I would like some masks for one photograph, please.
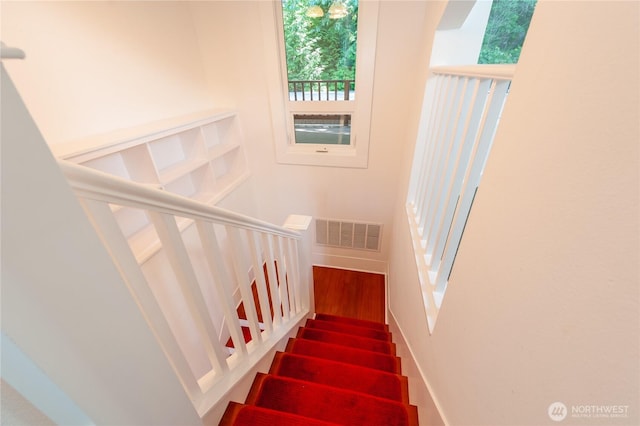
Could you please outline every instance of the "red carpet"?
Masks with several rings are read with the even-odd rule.
[[[287,346],[287,352],[303,355],[314,356],[330,360],[353,364],[395,373],[400,373],[400,359],[390,355],[358,349],[332,344],[310,340],[300,339],[291,339]]]
[[[384,330],[380,330],[350,325],[324,320],[319,320],[317,319],[313,320],[309,319],[305,325],[306,328],[311,328],[337,332],[351,334],[355,334],[361,337],[381,340],[389,342],[390,333]]]
[[[275,375],[293,378],[341,388],[408,403],[408,394],[406,377],[395,374],[369,368],[353,365],[346,366],[345,364],[320,358],[305,356],[289,353],[277,353],[269,373]]]
[[[408,389],[406,377],[400,376],[400,360],[395,355],[395,347],[385,325],[359,320],[354,320],[326,315],[317,315],[315,320],[309,320],[304,328],[300,329],[295,339],[290,339],[285,353],[278,352],[274,358],[269,374],[258,373],[244,404],[230,403],[220,423],[221,426],[236,425],[240,426],[271,425],[285,426],[320,425],[414,426],[418,424],[416,407],[408,404]]]
[[[250,342],[252,338],[251,333],[249,327],[243,326],[242,325],[241,329],[245,343],[246,343]],[[233,343],[232,338],[229,338],[226,343],[226,347],[230,348],[234,348],[234,344]]]
[[[338,423],[331,423],[296,415],[249,405],[240,404],[231,402],[227,410],[228,414],[235,416],[235,424],[240,425],[265,426],[285,425],[292,426],[334,426]]]
[[[362,337],[356,335],[317,329],[307,328],[301,328],[296,337],[302,339],[318,341],[361,349],[386,354],[395,355],[395,346],[393,343]]]

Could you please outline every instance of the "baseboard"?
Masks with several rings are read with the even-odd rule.
[[[316,252],[312,254],[312,265],[323,266],[340,269],[346,269],[356,271],[382,274],[386,274],[388,270],[388,263],[384,261],[363,258],[342,256]]]
[[[398,350],[398,355],[402,358],[403,374],[409,376],[410,386],[410,396],[421,399],[410,403],[418,405],[420,422],[426,424],[447,426],[450,424],[447,419],[429,381],[417,362],[414,354],[410,345],[405,338],[405,334],[399,325],[392,311],[388,309],[389,315],[389,326],[394,337],[394,341]],[[411,386],[419,390],[421,386],[425,390],[416,392],[416,389],[411,389]],[[412,385],[411,381],[417,381],[420,383],[415,383]],[[423,398],[419,397],[424,394]]]

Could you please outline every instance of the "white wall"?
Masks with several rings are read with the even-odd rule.
[[[208,96],[201,59],[188,5],[183,2],[130,2],[98,1],[94,2],[30,1],[28,2],[2,2],[1,38],[8,45],[18,47],[26,52],[26,60],[7,64],[7,68],[24,100],[49,145],[60,144],[95,135],[223,105]]]
[[[66,182],[39,132],[2,66],[2,192],[2,330],[4,335],[96,424],[146,425],[169,424],[199,424],[199,418],[121,277]],[[8,345],[3,345],[2,369],[9,368],[15,374],[15,364],[7,364],[13,359],[4,355]],[[31,382],[33,392],[42,392],[41,383]]]
[[[569,404],[624,404],[637,402],[638,224],[638,114],[637,3],[541,2],[531,25],[505,115],[469,223],[435,332],[428,335],[403,207],[411,151],[431,38],[445,2],[384,1],[381,6],[369,168],[364,170],[280,165],[275,162],[263,57],[275,52],[262,52],[258,1],[178,3],[104,2],[98,4],[83,2],[2,3],[2,41],[26,50],[28,60],[9,64],[11,73],[49,143],[58,143],[214,106],[237,105],[247,138],[253,178],[242,190],[256,191],[261,217],[280,223],[291,212],[385,223],[384,252],[370,256],[374,260],[390,260],[390,295],[392,312],[434,394],[437,403],[450,424],[550,424],[545,409],[556,399]],[[63,41],[77,49],[58,51],[52,41]],[[49,228],[45,235],[53,241],[67,241]],[[634,405],[633,417],[625,423],[638,423],[638,405]]]
[[[12,425],[28,425],[53,426],[56,424],[26,399],[9,384],[2,380],[0,384],[2,392],[0,392],[2,417],[3,424]]]
[[[263,50],[259,1],[243,2],[199,2],[191,4],[203,55],[208,83],[215,98],[235,100],[241,115],[260,214],[267,220],[282,224],[288,214],[296,213],[320,217],[381,223],[385,225],[383,247],[381,253],[341,249],[322,249],[316,246],[314,251],[336,256],[362,258],[370,260],[356,263],[368,266],[385,264],[389,251],[386,238],[392,234],[393,205],[395,200],[402,155],[406,145],[407,116],[412,114],[411,105],[406,100],[421,92],[419,66],[425,60],[415,53],[422,50],[422,27],[428,2],[397,1],[381,3],[379,22],[369,160],[368,169],[317,167],[277,164],[275,154],[271,114],[282,114],[282,111],[271,111],[268,97],[271,81],[267,81],[271,71],[267,68],[276,52]]]
[[[396,206],[397,229],[390,267],[391,309],[444,416],[450,425],[532,425],[555,424],[546,413],[550,404],[560,400],[571,410],[573,405],[629,405],[628,418],[566,418],[562,424],[639,424],[639,292],[639,169],[638,34],[640,10],[637,2],[543,2],[538,3],[491,155],[465,233],[434,333],[429,336],[412,254],[402,199]]]
[[[57,145],[94,135],[188,113],[207,107],[237,106],[247,142],[248,155],[253,177],[233,196],[221,203],[224,207],[243,209],[245,213],[257,215],[279,224],[291,213],[384,224],[381,253],[316,247],[315,252],[352,258],[365,258],[364,266],[385,270],[389,251],[388,237],[393,233],[393,209],[402,155],[405,145],[406,118],[411,110],[407,101],[422,91],[417,64],[425,61],[414,53],[422,50],[422,24],[428,2],[382,1],[374,94],[373,116],[368,169],[327,168],[276,164],[266,81],[266,57],[278,54],[264,51],[258,1],[164,2],[10,2],[3,6],[2,38],[6,43],[26,50],[27,60],[10,65],[9,71],[49,145]]]
[[[188,2],[2,2],[2,39],[11,45],[22,48],[28,56],[24,61],[7,62],[7,67],[46,141],[57,153],[79,148],[78,141],[97,134],[109,133],[207,109],[228,107],[227,99],[211,98],[205,79],[203,64]],[[218,205],[249,215],[256,215],[251,182],[244,182],[236,191],[221,201]],[[180,336],[189,355],[195,371],[202,373],[208,362],[198,350],[200,346],[189,332],[182,332]],[[165,422],[184,423],[180,405],[184,394],[178,382],[176,387],[166,391],[180,393],[175,402],[175,414],[165,416]],[[143,421],[145,415],[154,418],[141,403],[138,413],[127,413],[129,420],[111,420],[107,423],[130,424]],[[109,400],[99,408],[112,410],[111,419],[127,418]],[[45,174],[36,173],[35,159],[27,158],[22,162],[37,179],[44,179]],[[15,253],[17,262],[37,262],[22,253]],[[103,318],[122,314],[110,305],[111,311]],[[62,200],[55,199],[56,207],[65,208]],[[54,240],[56,235],[45,234],[42,238]],[[215,315],[218,324],[221,316],[217,308]],[[164,359],[161,351],[156,347],[157,355]],[[148,381],[155,386],[163,381]],[[168,410],[172,403],[162,405]],[[122,345],[123,351],[131,347]]]
[[[431,57],[431,66],[446,65],[464,65],[477,64],[493,0],[478,0],[474,1],[455,1],[447,2],[447,6],[435,35]],[[462,17],[466,17],[463,21]]]

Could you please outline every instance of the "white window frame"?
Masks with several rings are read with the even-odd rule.
[[[359,6],[356,64],[356,93],[355,100],[345,101],[290,101],[289,97],[281,0],[261,3],[261,14],[264,34],[265,56],[268,71],[266,76],[269,92],[276,156],[278,163],[323,166],[362,168],[368,168],[368,158],[374,75],[379,1],[360,1]],[[351,114],[351,136],[349,145],[319,144],[296,144],[293,123],[293,114]],[[278,52],[277,58],[269,58],[269,52]]]

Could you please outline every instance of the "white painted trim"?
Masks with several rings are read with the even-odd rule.
[[[397,342],[397,335],[394,339],[395,343],[406,347],[410,355],[410,360],[420,375],[420,378],[430,395],[436,409],[445,426],[450,425],[439,401],[424,371],[416,361],[416,357],[410,345],[402,328],[399,324],[392,310],[389,308],[389,325],[391,326],[390,322],[393,321],[394,327],[400,331],[400,337],[402,338],[402,342]]]
[[[333,268],[350,270],[364,272],[368,272],[382,274],[386,274],[388,270],[388,263],[384,261],[363,258],[342,256],[316,252],[312,254],[312,264],[316,266],[324,266]]]
[[[299,327],[305,322],[307,318],[313,318],[315,314],[311,311],[305,315],[300,314],[300,317],[294,322],[294,326],[290,328],[288,332],[283,333],[281,338],[274,340],[275,343],[261,356],[256,356],[259,360],[248,367],[242,376],[231,384],[210,409],[202,417],[204,425],[213,425],[219,422],[230,401],[243,401],[246,397],[252,385],[256,372],[268,372],[276,351],[283,351],[286,346],[288,339],[294,337],[297,332]],[[266,338],[264,343],[271,343],[270,338]]]
[[[311,266],[323,267],[342,270],[349,271],[367,273],[382,275],[386,276],[387,278],[387,273],[385,272],[373,271],[371,270],[357,269],[349,267],[345,267],[335,266],[323,264],[314,264]]]
[[[478,64],[476,65],[452,66],[435,66],[431,68],[432,73],[438,75],[451,75],[475,78],[486,78],[500,80],[512,80],[516,69],[516,64]]]
[[[301,234],[295,231],[247,216],[214,206],[207,205],[191,199],[153,188],[85,167],[79,166],[64,160],[58,160],[58,164],[75,193],[78,197],[119,204],[191,219],[210,221],[220,224],[243,228],[288,238],[301,239]]]
[[[156,121],[130,128],[120,129],[87,137],[82,139],[51,145],[50,148],[56,158],[70,160],[76,163],[81,163],[96,158],[159,139],[232,117],[237,114],[235,110],[219,109],[210,109],[194,113]]]
[[[2,363],[3,367],[1,373],[2,378],[34,406],[55,423],[61,425],[77,426],[95,424],[69,396],[61,389],[26,355],[16,345],[4,332],[0,336],[2,351]]]
[[[239,322],[241,326],[245,327],[249,327],[250,325],[249,320],[239,319]],[[261,322],[258,322],[258,326],[261,331],[264,331],[265,329],[265,324]]]
[[[308,310],[304,310],[292,316],[288,321],[286,326],[274,329],[274,332],[263,340],[260,345],[256,346],[253,340],[246,345],[251,349],[245,357],[238,358],[235,354],[228,358],[230,370],[221,381],[216,382],[215,374],[208,375],[199,380],[201,387],[210,389],[197,401],[194,404],[199,415],[203,417],[224,398],[232,392],[235,386],[245,377],[251,374],[255,374],[254,368],[264,357],[268,356],[275,347],[281,342],[289,337],[290,333],[294,331],[308,318],[313,314]]]
[[[389,269],[387,265],[387,270],[384,275],[384,279],[385,299],[385,324],[389,324],[390,319],[389,316],[391,303],[390,305],[389,279]]]

